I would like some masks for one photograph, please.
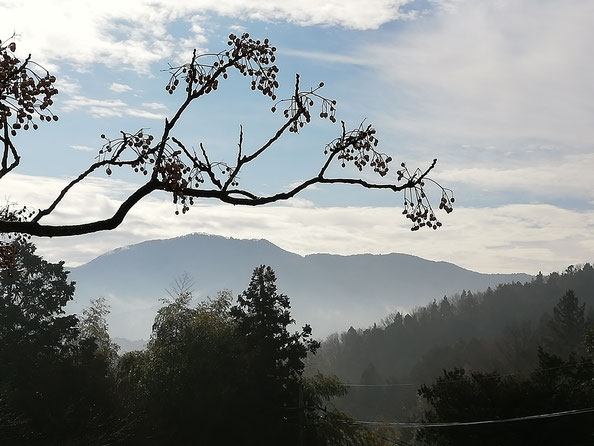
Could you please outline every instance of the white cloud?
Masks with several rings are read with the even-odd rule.
[[[110,249],[150,239],[173,237],[193,232],[202,232],[240,238],[265,238],[285,249],[301,254],[324,252],[342,254],[403,252],[434,260],[445,260],[480,272],[546,272],[562,270],[568,265],[593,261],[594,243],[591,236],[594,226],[594,210],[580,212],[542,204],[522,204],[483,208],[458,208],[451,215],[443,216],[444,227],[436,232],[432,230],[411,232],[398,207],[371,207],[321,208],[292,206],[288,203],[257,208],[225,205],[202,201],[183,216],[174,215],[174,207],[166,194],[157,194],[146,198],[135,207],[121,226],[113,231],[69,238],[35,239],[41,253],[53,261],[63,259],[71,266],[85,262]],[[134,184],[110,179],[93,178],[86,184],[76,187],[49,222],[60,223],[75,223],[110,216],[127,194],[134,190]],[[11,200],[32,206],[45,206],[67,181],[50,178],[13,175],[3,179],[5,195]]]
[[[134,89],[130,86],[125,84],[117,83],[113,82],[115,83],[110,84],[109,89],[110,90],[117,93],[132,91]]]
[[[131,108],[126,111],[130,116],[149,119],[154,119],[161,120],[165,119],[165,115],[151,112],[145,110],[139,109]]]
[[[246,32],[247,29],[244,26],[236,24],[234,24],[229,27],[229,29],[232,31],[236,33],[242,33]]]
[[[428,15],[401,31],[386,35],[389,39],[366,46],[361,52],[367,61],[379,70],[387,84],[383,89],[393,106],[384,111],[389,118],[382,122],[401,132],[414,134],[426,141],[439,142],[446,138],[464,142],[480,141],[507,142],[514,140],[546,141],[568,146],[591,147],[594,136],[594,82],[594,60],[590,56],[594,51],[594,2],[575,0],[562,2],[531,0],[520,1],[461,0],[438,2],[446,10]]]
[[[97,118],[119,117],[126,116],[130,116],[151,119],[164,119],[164,115],[140,109],[130,107],[127,103],[119,99],[94,99],[79,95],[75,95],[64,101],[61,109],[66,112],[70,112],[78,110],[82,110]]]
[[[383,24],[393,20],[411,18],[411,13],[402,12],[400,8],[412,0],[370,0],[366,2],[355,0],[328,0],[324,2],[305,0],[297,3],[256,0],[248,2],[237,0],[181,0],[174,3],[161,0],[154,0],[83,2],[72,0],[62,0],[58,2],[38,2],[32,10],[31,5],[17,2],[0,4],[0,29],[14,30],[18,32],[22,49],[35,55],[37,60],[54,69],[56,61],[66,60],[83,70],[91,63],[99,62],[111,66],[123,66],[148,74],[150,64],[177,55],[176,50],[181,45],[185,50],[192,46],[198,46],[201,50],[206,41],[205,31],[200,24],[200,18],[207,14],[216,14],[232,18],[267,21],[284,20],[303,25],[333,25],[356,29],[376,29]],[[166,28],[176,21],[189,21],[189,34],[180,39],[175,37]]]
[[[146,102],[141,104],[143,105],[141,106],[155,110],[167,110],[167,106],[163,104],[156,102]]]
[[[71,148],[78,151],[91,152],[95,151],[97,149],[88,146],[80,145],[71,145],[70,148]]]
[[[413,2],[409,0],[372,0],[365,2],[353,0],[328,0],[324,3],[313,0],[305,0],[297,3],[279,2],[267,0],[259,0],[247,2],[232,1],[221,1],[211,5],[212,10],[219,14],[234,17],[246,17],[251,19],[268,21],[273,20],[285,20],[302,25],[329,25],[342,26],[354,29],[376,29],[383,24],[393,20],[410,18],[414,14],[401,11],[401,7]]]
[[[300,208],[314,208],[315,206],[313,202],[309,200],[299,197],[293,197],[286,202],[286,205],[289,206]]]
[[[81,109],[87,109],[94,113],[96,112],[98,116],[104,113],[106,114],[113,113],[108,110],[117,110],[126,107],[126,103],[119,99],[109,99],[105,100],[101,99],[93,99],[80,95],[75,95],[64,101],[62,108],[64,111],[69,112]],[[100,112],[98,111],[105,108],[106,112]]]
[[[546,199],[568,199],[589,202],[594,199],[594,184],[591,173],[594,169],[594,154],[565,154],[554,153],[547,157],[537,156],[527,162],[523,162],[501,159],[490,164],[468,161],[460,166],[454,164],[444,165],[435,173],[434,178],[444,184],[452,185],[457,184],[456,189],[471,188],[487,192],[494,191],[504,191],[518,197],[528,194]]]
[[[462,6],[465,1],[466,0],[429,0],[430,2],[439,8],[445,11],[451,12],[455,12],[459,9],[458,8]]]
[[[72,95],[79,94],[81,87],[79,83],[71,78],[67,75],[59,75],[56,80],[55,85],[61,95],[67,95],[71,96]]]
[[[319,61],[331,64],[340,63],[338,64],[360,65],[364,66],[370,63],[364,58],[346,54],[331,53],[320,51],[306,51],[294,49],[280,49],[279,53],[285,55]]]
[[[198,14],[195,14],[186,20],[190,25],[190,33],[188,36],[180,38],[176,46],[174,60],[178,65],[182,65],[191,60],[193,51],[195,49],[205,48],[207,43],[206,29],[202,26],[206,18]]]

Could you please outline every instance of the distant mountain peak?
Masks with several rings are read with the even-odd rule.
[[[236,295],[247,288],[253,269],[262,263],[270,266],[276,271],[278,290],[290,297],[294,316],[298,324],[310,323],[316,336],[323,336],[349,326],[367,326],[382,319],[393,310],[405,311],[463,290],[480,291],[502,283],[531,280],[531,276],[524,274],[483,274],[471,271],[447,262],[427,260],[405,253],[339,255],[323,253],[302,256],[285,250],[265,239],[240,239],[196,232],[175,238],[146,241],[116,249],[72,270],[70,278],[77,283],[75,311],[80,311],[92,297],[108,296],[112,311],[110,322],[113,334],[130,339],[147,339],[155,313],[170,284],[185,271],[195,281],[195,297],[199,299],[216,295],[218,290],[229,289]]]

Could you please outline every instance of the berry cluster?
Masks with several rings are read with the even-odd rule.
[[[295,133],[307,123],[311,122],[311,107],[315,105],[314,98],[321,100],[321,111],[319,115],[322,118],[326,118],[335,124],[336,120],[335,114],[336,110],[336,100],[325,98],[316,92],[323,87],[325,83],[321,82],[316,88],[308,91],[298,92],[296,96],[278,101],[270,110],[275,113],[280,103],[289,102],[288,107],[282,111],[285,118],[290,119],[296,118],[294,122],[289,126],[289,131]],[[299,83],[299,77],[297,74],[297,86]]]
[[[282,111],[285,118],[290,119],[296,118],[289,128],[289,132],[298,133],[298,130],[311,121],[310,107],[314,105],[314,101],[308,98],[297,97],[293,97],[290,99],[284,99],[280,101],[271,108],[272,113],[276,112],[278,104],[285,102],[289,102],[289,106]]]
[[[54,86],[56,79],[45,70],[27,58],[23,63],[14,54],[16,47],[15,42],[4,43],[0,42],[0,130],[6,125],[10,128],[10,134],[15,137],[18,130],[38,129],[38,124],[31,121],[36,117],[43,121],[58,121],[58,116],[52,113],[49,108],[53,103],[52,97],[59,92]],[[46,73],[40,75],[30,68],[33,64]],[[13,122],[9,122],[10,117],[14,117]]]
[[[205,182],[204,177],[204,172],[211,172],[215,169],[219,170],[221,174],[230,176],[233,171],[232,167],[223,162],[205,163],[199,160],[196,154],[192,155],[186,151],[182,143],[175,138],[171,138],[180,148],[176,148],[166,143],[164,147],[160,164],[155,169],[159,179],[163,185],[163,189],[173,193],[173,203],[182,205],[182,213],[186,213],[194,202],[193,197],[186,197],[184,192],[187,188],[198,187]],[[154,137],[142,129],[133,134],[121,131],[121,137],[112,140],[102,133],[101,138],[107,140],[100,149],[97,158],[99,162],[105,164],[106,175],[111,175],[114,167],[130,166],[136,171],[148,176],[150,165],[155,165],[159,145],[151,147]],[[123,154],[132,150],[133,156],[123,160]],[[235,186],[239,184],[236,177],[229,185]],[[189,163],[184,162],[181,157],[184,151]]]
[[[178,145],[179,149],[174,149],[167,145],[165,146],[162,159],[160,165],[156,167],[156,171],[164,185],[163,189],[172,193],[173,197],[173,202],[176,206],[175,214],[179,215],[178,203],[182,206],[182,213],[185,214],[194,203],[194,198],[185,196],[185,190],[193,187],[197,188],[205,182],[203,172],[212,172],[212,166],[207,160],[206,164],[199,160],[196,154],[190,154],[182,143],[174,137],[173,142]],[[231,168],[226,166],[221,167],[219,162],[214,164],[221,169],[221,172],[231,172]],[[181,157],[183,152],[189,158],[191,166],[183,161]]]
[[[135,172],[140,172],[146,175],[148,174],[147,165],[155,162],[155,149],[150,147],[154,139],[152,135],[144,133],[143,128],[134,134],[121,131],[121,137],[111,140],[104,133],[100,137],[108,141],[100,148],[97,158],[99,162],[110,161],[107,165],[106,170],[107,176],[112,174],[111,166],[131,165]],[[135,157],[129,161],[122,161],[121,156],[126,149],[133,151]]]
[[[228,43],[231,49],[214,54],[205,54],[197,56],[195,50],[191,62],[178,67],[173,67],[169,69],[171,76],[169,81],[165,88],[168,93],[173,94],[182,79],[186,84],[186,91],[189,95],[202,89],[206,95],[217,88],[221,74],[225,80],[228,76],[227,70],[232,67],[236,68],[243,76],[249,76],[251,80],[251,89],[260,91],[271,99],[276,100],[275,89],[279,87],[277,79],[278,67],[274,65],[276,48],[270,45],[268,38],[263,41],[251,39],[248,33],[238,36],[230,33]]]
[[[411,174],[405,163],[401,163],[401,169],[397,171],[398,181],[404,180],[413,185],[410,189],[405,189],[404,196],[404,209],[402,214],[412,221],[413,225],[410,230],[416,231],[424,227],[435,230],[443,225],[437,218],[424,189],[425,185],[425,179],[420,180],[422,173],[421,169],[417,169]],[[436,184],[441,190],[442,195],[439,208],[445,210],[449,215],[453,210],[453,204],[455,201],[451,190],[443,188],[432,180],[426,179]]]
[[[452,212],[453,210],[453,204],[455,201],[455,199],[452,195],[451,197],[448,195],[446,190],[443,190],[442,195],[442,197],[440,201],[439,209],[441,209],[445,210],[448,214]]]
[[[344,133],[341,137],[334,140],[326,146],[324,153],[338,153],[337,158],[342,161],[342,167],[346,167],[346,162],[352,162],[361,172],[365,166],[372,167],[374,171],[383,177],[388,173],[389,169],[388,163],[393,159],[384,153],[379,152],[375,149],[379,143],[375,136],[376,130],[370,126],[364,127],[362,124],[359,128]]]

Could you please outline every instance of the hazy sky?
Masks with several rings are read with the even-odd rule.
[[[279,97],[290,97],[296,72],[301,74],[303,89],[325,81],[324,95],[338,100],[338,117],[354,128],[364,119],[376,127],[382,150],[411,166],[426,167],[435,156],[440,160],[433,177],[454,191],[457,206],[453,214],[442,216],[442,230],[411,232],[401,213],[402,196],[347,187],[318,187],[286,203],[254,209],[200,202],[186,216],[174,216],[175,208],[164,193],[145,198],[118,230],[68,239],[36,239],[41,254],[74,266],[118,246],[197,231],[243,238],[266,238],[285,249],[299,253],[326,252],[343,254],[403,252],[435,260],[445,260],[480,272],[549,272],[594,259],[594,3],[590,0],[454,0],[282,1],[197,0],[8,2],[0,0],[0,40],[17,33],[18,54],[30,54],[57,76],[59,92],[54,109],[61,121],[44,125],[35,133],[21,133],[16,140],[23,156],[20,168],[1,182],[2,199],[42,207],[62,185],[93,162],[102,142],[98,135],[145,129],[158,136],[165,116],[171,115],[182,100],[181,94],[169,95],[163,90],[168,79],[165,68],[188,61],[192,50],[216,52],[225,48],[228,33],[246,31],[256,38],[269,38],[278,49],[277,65],[281,68]],[[271,101],[250,91],[247,80],[233,75],[217,92],[196,104],[175,134],[192,148],[203,142],[213,159],[234,160],[240,123],[244,126],[246,147],[255,147],[267,139],[283,121],[281,115],[270,113]],[[298,136],[286,136],[259,166],[244,173],[241,181],[258,194],[282,190],[314,173],[324,160],[323,146],[340,133],[339,124],[316,120]],[[110,215],[137,178],[119,171],[115,178],[96,177],[76,190],[50,222],[81,222]],[[355,168],[343,173],[356,176]]]

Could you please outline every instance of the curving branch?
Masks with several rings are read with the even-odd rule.
[[[0,179],[18,166],[20,162],[20,157],[10,138],[8,131],[9,129],[7,117],[3,115],[2,120],[3,136],[0,136],[0,142],[3,146],[3,151],[2,160],[0,168]],[[12,157],[12,160],[9,165],[9,157]]]
[[[262,196],[240,187],[239,175],[245,166],[258,160],[261,155],[273,148],[286,132],[296,133],[311,121],[314,107],[319,105],[319,117],[336,123],[336,101],[324,97],[320,92],[324,84],[308,90],[300,90],[300,75],[296,75],[293,93],[289,98],[278,100],[276,94],[279,84],[276,77],[279,70],[274,64],[276,50],[268,40],[254,40],[246,33],[240,36],[230,35],[227,50],[212,54],[198,55],[194,50],[190,63],[169,68],[170,78],[165,88],[170,95],[185,86],[183,100],[173,115],[165,120],[162,134],[157,138],[141,129],[133,133],[121,131],[117,138],[100,135],[104,141],[93,164],[66,185],[48,207],[35,212],[5,208],[0,210],[0,232],[52,237],[77,235],[113,229],[121,224],[130,210],[143,198],[155,191],[171,192],[176,214],[187,212],[197,199],[211,198],[234,205],[257,206],[289,199],[315,184],[348,184],[372,190],[386,190],[396,193],[404,193],[404,213],[412,222],[412,231],[425,226],[436,230],[440,225],[425,191],[425,182],[429,182],[441,191],[440,209],[451,212],[454,199],[451,192],[428,177],[437,164],[436,158],[427,168],[410,170],[402,163],[394,181],[373,182],[362,178],[348,176],[328,177],[328,171],[333,164],[344,168],[352,164],[359,172],[370,169],[384,179],[390,171],[391,157],[378,150],[379,141],[372,126],[363,124],[349,131],[342,120],[340,135],[324,147],[325,160],[315,175],[289,190]],[[188,109],[203,96],[214,93],[228,76],[231,69],[250,79],[252,90],[256,90],[275,101],[270,110],[274,113],[281,107],[285,121],[262,145],[251,150],[245,150],[242,125],[233,162],[211,160],[202,141],[198,153],[174,135],[176,126]],[[50,121],[58,119],[49,109],[57,92],[53,85],[55,78],[46,71],[40,75],[31,66],[43,71],[28,58],[22,63],[14,56],[15,44],[10,41],[0,45],[0,140],[3,146],[0,179],[19,165],[20,157],[12,139],[21,130],[38,129],[33,120]],[[111,217],[88,223],[63,225],[43,224],[42,220],[53,213],[68,193],[92,174],[102,170],[110,177],[115,167],[132,169],[139,174],[146,176],[149,180],[128,196]]]
[[[113,216],[106,219],[88,223],[69,225],[44,225],[34,221],[0,221],[0,233],[15,233],[46,237],[70,236],[79,235],[114,229],[120,225],[130,210],[143,198],[159,188],[158,182],[151,180],[142,186],[129,196],[120,206]]]

